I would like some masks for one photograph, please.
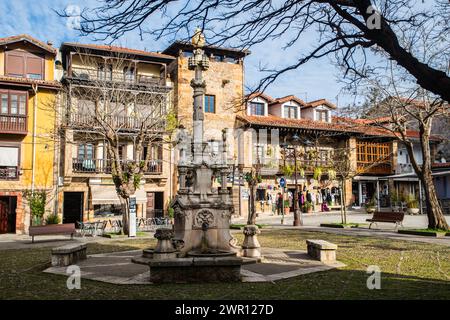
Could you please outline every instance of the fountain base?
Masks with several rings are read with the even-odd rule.
[[[237,282],[241,281],[241,267],[244,262],[242,258],[234,256],[213,256],[204,254],[203,256],[193,256],[183,258],[167,259],[161,260],[142,257],[131,259],[135,263],[148,265],[150,269],[150,283],[193,283],[216,282]],[[197,253],[193,252],[194,255]]]

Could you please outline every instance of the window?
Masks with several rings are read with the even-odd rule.
[[[27,110],[27,93],[25,92],[15,91],[9,90],[0,91],[0,114],[5,115],[13,115],[26,116]]]
[[[135,69],[132,67],[125,67],[124,70],[124,80],[127,82],[133,82],[135,77]]]
[[[250,103],[250,115],[264,116],[264,105],[263,103],[251,102]]]
[[[18,178],[18,170],[19,164],[20,150],[18,146],[0,146],[0,180],[10,180]]]
[[[208,113],[215,113],[215,96],[213,95],[205,95],[205,112]]]
[[[297,113],[297,107],[295,106],[284,106],[284,118],[289,118],[294,119],[298,118]]]
[[[101,80],[108,81],[112,81],[112,65],[102,65],[100,66],[99,66],[97,71],[98,73],[98,79]]]
[[[330,121],[328,119],[328,111],[326,110],[316,110],[317,118],[317,120],[322,122],[326,122]]]
[[[94,145],[92,144],[82,144],[78,145],[78,159],[81,160],[92,160],[94,157]]]
[[[13,50],[6,53],[6,74],[11,77],[26,78],[36,80],[40,80],[44,79],[44,65],[45,61],[42,55],[35,54],[18,50]]]

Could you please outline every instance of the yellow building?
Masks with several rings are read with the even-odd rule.
[[[27,35],[19,35],[0,39],[0,233],[27,233],[31,220],[30,211],[23,196],[25,190],[47,190],[47,195],[46,213],[53,213],[54,201],[53,197],[56,177],[57,149],[55,145],[55,134],[57,109],[56,104],[60,85],[54,78],[55,57],[58,51],[51,46]]]

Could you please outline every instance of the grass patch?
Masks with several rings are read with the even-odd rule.
[[[117,233],[111,232],[113,233],[104,233],[101,237],[118,239],[123,238],[128,238],[128,236],[119,232]],[[148,232],[144,232],[138,231],[140,232],[136,232],[136,237],[147,237],[152,235]]]
[[[66,277],[41,272],[50,264],[50,247],[36,247],[31,249],[9,250],[0,250],[0,299],[191,299],[199,300],[210,299],[265,299],[269,300],[332,299],[447,299],[450,288],[450,247],[442,245],[350,235],[342,235],[304,230],[264,229],[258,238],[262,246],[278,248],[306,250],[305,239],[322,239],[338,245],[337,258],[348,266],[343,268],[304,275],[272,283],[226,283],[204,284],[130,285],[117,285],[82,279],[80,290],[67,290]],[[156,239],[135,239],[88,243],[88,254],[112,252],[155,247]],[[368,290],[366,284],[368,275],[366,271],[369,265],[378,265],[382,272],[381,290]],[[244,235],[236,231],[233,235],[242,243]]]
[[[230,229],[235,229],[239,230],[246,226],[246,224],[231,224],[230,227]],[[269,225],[265,224],[256,224],[257,227],[261,229],[266,227]]]
[[[401,234],[406,234],[424,236],[441,237],[450,236],[450,230],[432,229],[402,229],[397,232]]]

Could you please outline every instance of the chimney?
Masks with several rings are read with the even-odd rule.
[[[47,45],[52,46],[53,46],[53,42],[49,40],[48,42],[47,40]]]

